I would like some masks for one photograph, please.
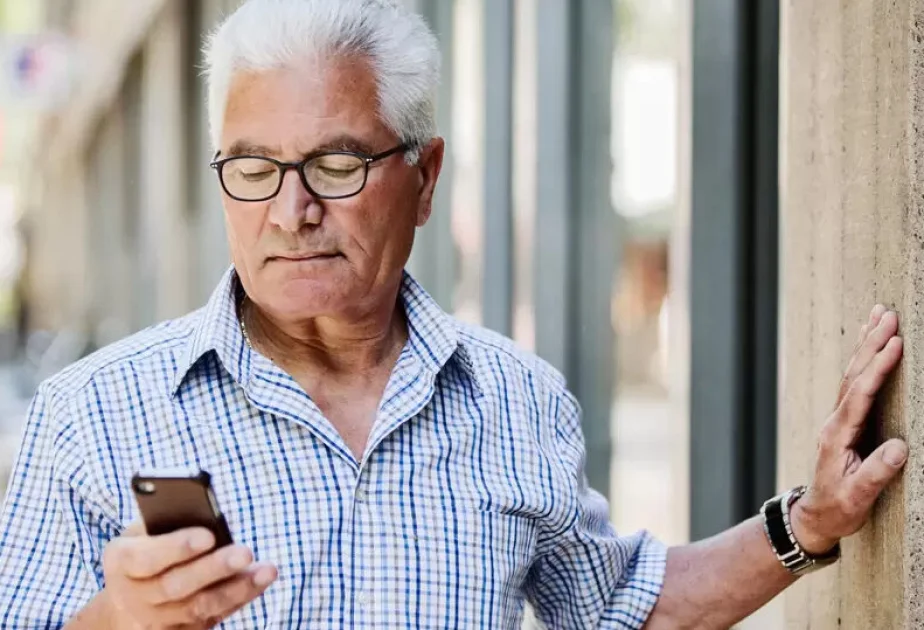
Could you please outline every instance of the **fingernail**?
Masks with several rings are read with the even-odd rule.
[[[903,445],[895,445],[885,448],[883,455],[883,461],[889,465],[896,467],[902,465],[905,461],[907,457],[907,447]]]
[[[207,531],[197,531],[191,535],[188,541],[189,548],[194,551],[204,551],[212,547],[215,542],[211,533]]]
[[[226,560],[227,566],[231,569],[237,571],[247,567],[251,560],[251,556],[248,550],[241,548],[240,549],[236,549],[230,554]]]
[[[276,577],[276,571],[274,567],[270,566],[263,566],[254,574],[253,583],[256,587],[261,588],[271,583]]]

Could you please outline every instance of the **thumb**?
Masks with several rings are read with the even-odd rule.
[[[875,499],[895,476],[899,473],[908,457],[908,447],[901,439],[891,439],[881,445],[870,455],[864,460],[854,476],[855,488],[860,495],[867,498],[871,501]]]
[[[122,536],[126,536],[130,537],[135,536],[142,536],[146,535],[146,530],[143,522],[139,520],[135,520],[130,523],[127,528],[123,531]]]

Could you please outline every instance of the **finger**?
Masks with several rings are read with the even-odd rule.
[[[870,329],[874,328],[879,322],[882,316],[886,313],[888,309],[884,305],[880,304],[876,304],[871,310],[870,317],[869,316],[868,324]]]
[[[146,579],[158,575],[171,567],[188,561],[199,556],[215,545],[214,536],[205,528],[185,528],[171,533],[157,536],[130,537],[117,539],[111,544],[116,546],[111,552],[123,575],[133,579]]]
[[[902,353],[903,343],[901,337],[892,337],[881,352],[877,354],[860,376],[855,379],[842,404],[839,416],[839,422],[845,444],[852,444],[859,429],[864,423],[871,408],[876,395],[882,386],[886,378],[898,363]]]
[[[248,575],[250,583],[249,595],[245,594],[242,598],[242,603],[237,604],[233,604],[219,613],[221,620],[226,619],[258,597],[278,578],[278,570],[272,565],[267,563],[263,563],[254,566],[252,570],[248,571]]]
[[[888,484],[892,481],[902,468],[907,459],[908,453],[908,446],[901,439],[891,439],[884,443],[862,462],[856,473],[850,477],[851,489],[851,495],[855,502],[865,506],[871,505]]]
[[[883,304],[876,304],[871,310],[867,323],[862,326],[855,344],[855,349],[861,345],[865,339],[869,331],[877,326],[882,316],[888,310]]]
[[[898,316],[893,312],[885,312],[878,320],[877,326],[870,328],[862,343],[856,349],[849,363],[842,382],[841,397],[850,389],[854,380],[867,368],[870,363],[896,333],[898,329]]]
[[[184,600],[210,586],[234,576],[252,564],[253,556],[250,550],[240,545],[234,545],[225,547],[181,566],[174,567],[144,584],[144,600],[154,605],[160,605],[170,602],[178,602]]]
[[[870,328],[870,324],[865,324],[861,326],[861,327],[854,345],[854,349],[852,354],[855,354],[859,349],[862,344],[865,340]]]
[[[861,327],[858,337],[851,353],[850,359],[840,384],[835,406],[840,404],[855,379],[862,371],[874,355],[880,348],[875,348],[875,342],[869,345],[864,345],[871,331],[882,330],[880,326],[883,316],[888,312],[885,306],[878,304],[872,310],[868,322]]]
[[[276,568],[268,564],[262,563],[253,566],[250,570],[214,587],[193,596],[183,604],[179,604],[184,612],[185,618],[181,620],[190,623],[201,623],[209,627],[222,621],[260,596],[278,575]]]

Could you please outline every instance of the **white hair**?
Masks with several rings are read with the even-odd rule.
[[[421,16],[403,7],[395,0],[249,0],[222,22],[209,37],[205,49],[209,126],[214,150],[219,148],[226,105],[231,83],[235,72],[297,67],[308,59],[322,59],[339,56],[360,56],[369,61],[375,74],[378,93],[378,115],[384,124],[413,149],[407,153],[408,162],[415,162],[421,148],[436,136],[435,99],[440,73],[440,56],[436,38]]]

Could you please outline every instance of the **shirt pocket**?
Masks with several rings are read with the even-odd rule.
[[[427,602],[422,612],[434,627],[441,627],[445,619],[453,619],[453,628],[507,627],[509,622],[518,619],[522,609],[522,591],[535,555],[537,528],[535,520],[524,516],[480,509],[474,505],[458,504],[431,510],[417,509],[411,514],[406,510],[383,525],[384,549],[379,560],[393,568],[402,567],[401,574],[424,586]],[[394,581],[384,587],[392,590],[385,596],[401,609],[420,605],[415,596],[406,600],[409,591],[404,581]]]

